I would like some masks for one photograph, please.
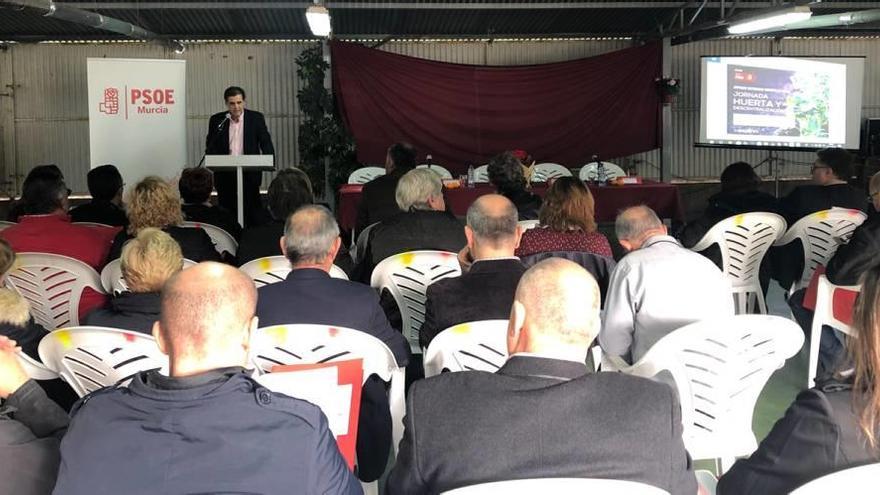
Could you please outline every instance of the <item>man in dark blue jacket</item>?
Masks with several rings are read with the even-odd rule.
[[[392,329],[380,305],[376,292],[368,286],[346,280],[331,278],[328,273],[340,247],[339,228],[331,213],[323,206],[309,205],[300,208],[287,220],[280,248],[282,252],[291,262],[292,269],[286,280],[260,288],[256,313],[262,327],[283,324],[317,324],[344,327],[362,331],[375,337],[387,345],[395,356],[398,366],[406,367],[410,356],[409,345],[401,333]],[[377,376],[371,376],[365,383],[362,394],[357,444],[358,464],[358,477],[364,481],[375,481],[384,472],[391,444],[391,419],[385,384]]]
[[[105,388],[84,398],[72,414],[71,426],[61,445],[62,462],[54,494],[62,495],[95,494],[180,494],[205,493],[314,494],[318,493],[359,494],[363,492],[339,452],[324,415],[315,405],[264,389],[245,373],[251,331],[255,328],[256,291],[251,280],[236,269],[210,261],[178,273],[163,288],[161,317],[153,329],[160,349],[169,355],[170,377],[153,371],[137,374],[129,387]]]

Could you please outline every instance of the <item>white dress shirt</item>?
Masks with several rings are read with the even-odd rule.
[[[616,266],[609,283],[602,328],[598,337],[602,350],[609,355],[618,356],[631,363],[638,361],[654,343],[673,330],[695,321],[734,314],[733,298],[728,280],[712,261],[699,254],[684,248],[672,236],[658,235],[648,239],[641,248],[624,256]]]
[[[229,143],[230,155],[237,156],[243,155],[243,148],[244,116],[242,114],[237,121],[230,119],[229,124]]]

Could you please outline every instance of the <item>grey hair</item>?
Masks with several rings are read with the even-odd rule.
[[[644,205],[639,205],[624,209],[617,215],[615,223],[615,234],[619,240],[636,240],[640,239],[649,231],[663,227],[663,223],[652,209]]]
[[[421,169],[417,168],[408,172],[401,177],[398,183],[395,194],[395,198],[399,208],[403,211],[409,211],[413,209],[425,210],[430,209],[428,202],[429,198],[441,195],[442,191],[442,182],[440,177],[437,173],[425,168]]]
[[[312,263],[321,263],[331,250],[334,243],[340,233],[338,225],[332,214],[326,207],[318,205],[307,205],[299,208],[285,221],[284,236],[286,255],[291,264]]]
[[[514,204],[505,198],[505,204],[502,210],[495,212],[483,207],[483,202],[478,199],[468,208],[466,218],[467,224],[473,231],[475,236],[480,239],[495,243],[511,239],[515,236],[518,223],[518,212]]]

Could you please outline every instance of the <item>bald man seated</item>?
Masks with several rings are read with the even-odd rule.
[[[516,290],[507,336],[509,359],[496,373],[477,371],[446,373],[414,383],[408,392],[404,434],[397,460],[386,485],[390,494],[435,494],[469,485],[516,479],[560,477],[619,479],[650,484],[676,495],[696,495],[697,485],[689,457],[683,445],[680,409],[675,393],[668,385],[617,373],[591,373],[585,365],[588,348],[599,330],[600,290],[594,278],[580,266],[568,260],[553,258],[540,262],[525,272]]]
[[[61,446],[61,465],[55,495],[128,494],[359,494],[363,491],[340,454],[322,411],[312,404],[264,389],[245,373],[250,336],[258,321],[254,317],[256,291],[252,281],[241,272],[223,264],[207,262],[177,273],[166,283],[161,296],[161,317],[152,330],[161,351],[169,355],[170,377],[155,371],[137,373],[129,387],[108,387],[85,397],[73,411],[70,426]]]
[[[514,254],[522,233],[518,223],[518,212],[514,204],[503,195],[492,194],[479,197],[468,209],[464,229],[467,245],[460,257],[472,262],[465,273],[460,276],[439,280],[428,287],[426,294],[425,319],[418,335],[422,348],[427,348],[435,336],[454,325],[467,322],[494,319],[507,319],[517,285],[526,268]]]

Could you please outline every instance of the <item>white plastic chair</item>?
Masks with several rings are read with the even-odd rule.
[[[253,279],[257,288],[267,285],[285,280],[291,269],[290,262],[285,256],[270,256],[256,259],[242,265],[239,269]],[[332,265],[329,273],[331,277],[341,279],[348,280],[347,274],[338,266]]]
[[[531,182],[535,182],[539,183],[546,182],[551,179],[554,179],[562,177],[569,177],[573,176],[572,172],[566,167],[562,165],[554,163],[539,163],[534,166]]]
[[[519,220],[518,224],[523,232],[536,227],[540,225],[540,220]]]
[[[19,362],[29,378],[36,380],[49,380],[58,378],[59,374],[29,356],[23,352],[19,352],[17,355]]]
[[[802,244],[804,257],[804,269],[799,280],[791,286],[790,294],[808,285],[817,266],[821,265],[826,266],[828,261],[835,253],[839,245],[848,243],[856,227],[862,224],[867,217],[864,213],[858,210],[837,207],[813,213],[798,220],[774,245],[781,246],[800,238]]]
[[[0,231],[5,230],[5,229],[14,225],[16,225],[16,223],[14,222],[4,221],[0,221]]]
[[[402,319],[403,334],[410,343],[412,353],[422,353],[419,343],[419,331],[424,321],[426,293],[428,286],[440,279],[459,276],[462,272],[456,254],[444,251],[421,250],[398,254],[384,259],[374,268],[371,278],[371,286],[380,290],[387,289],[392,295],[401,313]]]
[[[73,225],[76,225],[88,227],[105,228],[109,229],[120,228],[109,225],[96,222],[72,222]]]
[[[184,221],[180,226],[191,228],[202,228],[209,236],[214,244],[216,250],[221,254],[226,251],[233,256],[237,253],[238,243],[233,236],[221,228],[213,225],[199,222]]]
[[[721,459],[720,473],[731,466],[735,457],[749,455],[758,447],[752,428],[752,418],[756,402],[769,377],[803,346],[804,334],[797,324],[786,318],[763,315],[736,315],[728,318],[702,321],[687,325],[663,337],[634,365],[620,369],[624,373],[651,378],[666,370],[674,379],[681,405],[684,443],[693,459]],[[607,360],[603,365],[603,369],[615,368]]]
[[[443,179],[454,179],[450,171],[444,167],[439,165],[435,164],[430,165],[430,168],[427,164],[417,165],[417,168],[427,168],[433,171],[439,175]]]
[[[598,162],[591,162],[584,165],[579,172],[579,178],[583,181],[590,182],[598,180]],[[620,177],[625,177],[627,174],[619,165],[609,162],[602,161],[608,180],[613,180]]]
[[[729,217],[715,224],[691,250],[700,252],[714,244],[718,245],[722,255],[722,270],[730,281],[738,315],[753,312],[755,299],[761,314],[767,314],[767,309],[759,277],[761,263],[769,248],[785,233],[786,225],[784,218],[774,213],[760,212],[752,212]]]
[[[89,288],[99,293],[104,293],[98,273],[88,265],[78,260],[64,256],[44,253],[18,253],[16,266],[5,278],[5,283],[27,300],[31,307],[31,314],[38,323],[48,330],[79,324],[79,305],[83,289]]]
[[[482,165],[475,168],[474,171],[475,183],[489,183],[488,165]]]
[[[483,320],[463,323],[444,330],[432,339],[425,353],[424,360],[425,377],[439,375],[444,369],[452,372],[472,370],[495,372],[506,362],[508,356],[507,341],[508,320]]]
[[[657,495],[668,494],[669,492],[648,484],[630,481],[588,478],[547,478],[543,479],[528,479],[504,481],[479,484],[442,492],[441,495],[496,495],[500,494],[519,495],[542,493],[556,495],[616,495],[620,494],[633,495]]]
[[[368,167],[363,167],[356,170],[351,173],[348,178],[348,184],[364,184],[371,181],[376,178],[385,175],[386,171],[384,168],[375,166],[366,166]]]
[[[118,258],[107,263],[100,273],[101,284],[105,292],[109,294],[117,294],[129,291],[128,287],[121,271],[121,259]],[[183,259],[183,270],[197,264],[197,263],[188,259]]]
[[[838,286],[831,283],[824,274],[819,276],[817,288],[815,309],[812,322],[808,366],[808,388],[812,388],[815,383],[815,378],[818,367],[818,357],[823,325],[827,325],[850,336],[856,336],[853,328],[848,324],[836,318],[833,311],[833,303],[835,292],[840,291],[860,292],[861,286]]]
[[[41,360],[50,369],[58,373],[73,389],[81,397],[101,388],[118,384],[127,385],[136,373],[149,370],[158,370],[167,375],[168,365],[168,357],[161,353],[154,339],[150,336],[136,332],[102,327],[84,326],[66,328],[53,331],[42,339],[38,349]]]
[[[875,486],[880,476],[880,463],[874,463],[837,471],[813,480],[792,491],[790,495],[826,495],[841,492],[847,492],[868,493],[873,490],[870,486]]]

